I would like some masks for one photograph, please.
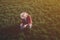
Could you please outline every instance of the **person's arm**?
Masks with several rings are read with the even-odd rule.
[[[30,15],[29,17],[28,24],[31,29],[32,27],[32,19]]]
[[[28,24],[32,24],[32,19],[30,15],[28,18]]]

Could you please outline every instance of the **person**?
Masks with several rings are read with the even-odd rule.
[[[20,15],[21,20],[20,29],[22,30],[26,28],[27,28],[31,29],[32,27],[32,20],[31,15],[30,15],[26,12],[22,12]]]

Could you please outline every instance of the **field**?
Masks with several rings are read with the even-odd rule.
[[[60,40],[60,0],[0,0],[0,40]],[[20,13],[25,11],[28,12],[32,17],[33,22],[33,26],[31,30],[31,32],[30,30],[27,34],[27,31],[23,32],[21,32],[19,27],[20,21]]]

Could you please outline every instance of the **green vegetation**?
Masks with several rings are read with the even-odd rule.
[[[31,32],[32,34],[31,34],[31,38],[30,38],[31,40],[37,40],[38,39],[38,40],[60,40],[60,0],[0,0],[0,30],[2,30],[2,29],[7,28],[7,29],[11,27],[12,28],[12,27],[16,27],[17,26],[18,27],[20,23],[20,15],[19,15],[21,12],[26,11],[32,16],[32,19],[33,19],[33,27]],[[10,34],[8,35],[8,39],[7,40],[15,40],[15,39],[11,39],[15,37],[12,37],[12,34]],[[22,34],[23,36],[20,36],[18,37],[18,40],[23,40],[24,35]],[[3,38],[1,35],[0,38]],[[17,34],[21,35],[20,33]],[[12,29],[12,32],[14,29]],[[11,37],[9,35],[11,35]],[[11,29],[10,29],[11,30]],[[4,35],[3,36],[4,36]],[[7,38],[7,37],[6,37]],[[16,40],[17,40],[17,39]]]

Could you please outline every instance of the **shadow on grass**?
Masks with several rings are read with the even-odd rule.
[[[12,40],[13,39],[14,40],[18,40],[20,31],[19,26],[18,27],[16,26],[12,26],[14,27],[9,27],[0,29],[0,40]]]
[[[0,40],[29,40],[29,39],[31,35],[29,30],[28,32],[25,28],[24,31],[21,31],[19,26],[17,25],[18,26],[13,26],[5,28],[1,28],[0,31]]]
[[[41,27],[41,31],[40,29],[38,30],[39,29],[35,30],[37,28],[33,27],[35,28],[31,31],[25,29],[22,33],[19,26],[12,26],[10,27],[0,29],[0,40],[56,40],[56,34],[55,30],[51,29],[47,30],[47,32],[46,34],[44,30],[43,32]],[[46,29],[46,28],[45,27],[45,29]],[[40,30],[40,31],[39,32],[39,30]]]

